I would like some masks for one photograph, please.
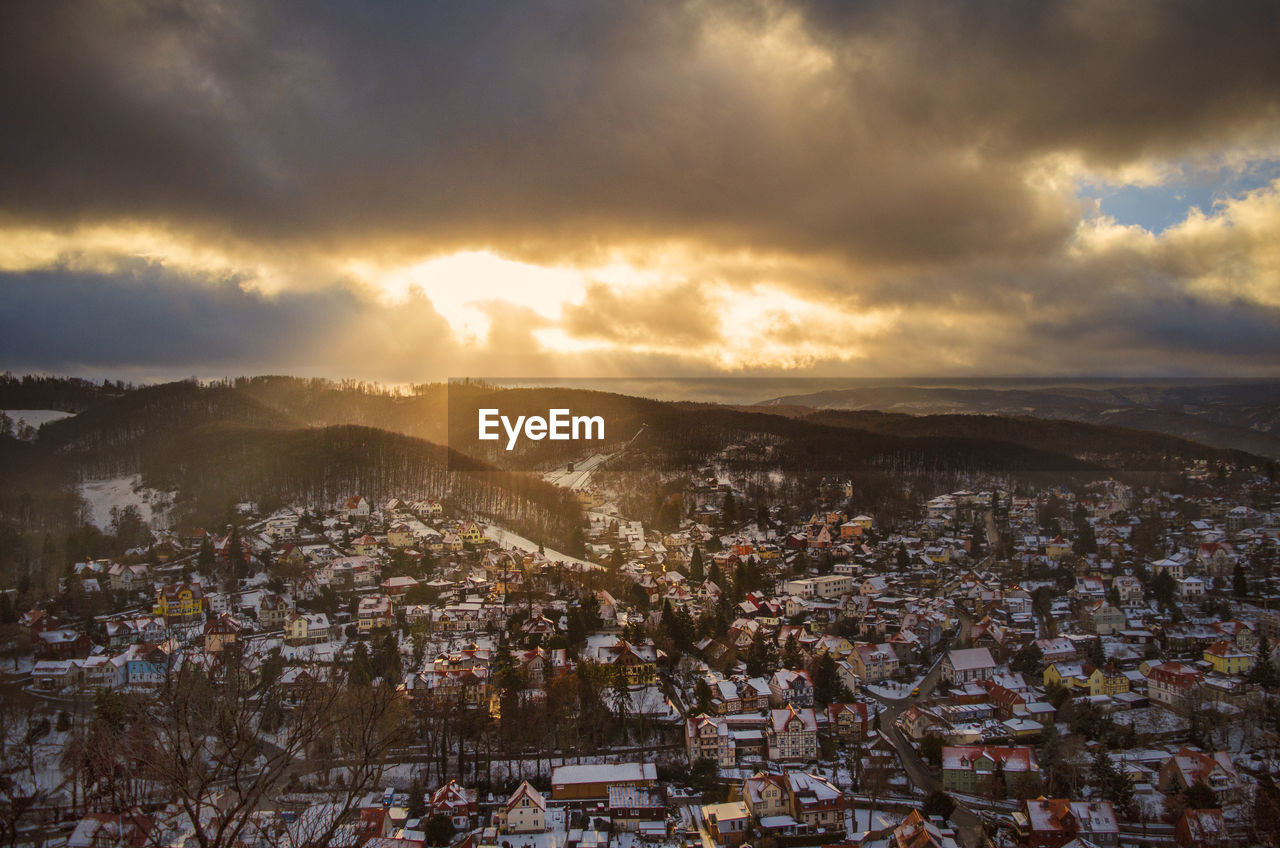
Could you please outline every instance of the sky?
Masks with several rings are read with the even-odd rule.
[[[1272,2],[869,2],[734,0],[491,3],[10,0],[0,14],[0,369],[147,379],[275,373],[412,382],[459,376],[1007,376],[1011,375],[1280,376],[1280,6]]]

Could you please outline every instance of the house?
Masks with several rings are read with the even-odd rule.
[[[839,703],[831,704],[827,706],[829,732],[842,744],[864,739],[867,733],[868,725],[868,711],[866,703],[857,702],[855,703]]]
[[[808,672],[802,670],[798,671],[780,668],[770,679],[770,701],[773,706],[813,707],[814,688]]]
[[[552,771],[552,800],[606,800],[611,786],[632,786],[640,788],[654,788],[657,783],[656,765],[652,763],[629,763],[573,765],[555,766]]]
[[[757,819],[791,815],[790,788],[785,775],[772,772],[759,772],[743,781],[740,791],[741,799]]]
[[[1141,605],[1144,599],[1144,593],[1141,581],[1134,575],[1122,575],[1114,578],[1112,585],[1116,591],[1122,606],[1127,607]]]
[[[390,597],[383,595],[370,595],[360,599],[357,609],[357,620],[358,628],[361,633],[366,633],[377,627],[389,627],[393,621],[393,604]]]
[[[1039,777],[1039,768],[1033,748],[1023,746],[1009,747],[973,745],[969,746],[944,746],[942,757],[943,786],[947,791],[987,795],[995,794],[1001,796],[1014,793],[1019,783]],[[992,784],[1003,777],[1002,787]]]
[[[962,686],[969,682],[990,678],[994,671],[996,664],[987,648],[971,648],[952,650],[943,658],[941,675],[944,682],[952,686]]]
[[[285,641],[289,644],[294,646],[324,642],[330,640],[332,630],[326,615],[322,613],[308,614],[295,613],[290,614],[284,625]]]
[[[769,759],[776,761],[812,761],[817,759],[817,727],[816,716],[812,708],[797,709],[791,705],[783,708],[770,710],[766,734]]]
[[[443,815],[449,818],[455,829],[461,831],[470,830],[477,808],[475,790],[462,787],[453,779],[433,792],[429,800],[430,815]]]
[[[1175,840],[1179,848],[1228,848],[1233,842],[1221,809],[1185,809],[1175,828]]]
[[[1176,662],[1165,662],[1149,668],[1147,675],[1147,686],[1148,696],[1152,703],[1161,705],[1176,712],[1183,713],[1189,711],[1193,706],[1204,676],[1195,669]]]
[[[468,521],[459,529],[458,533],[464,542],[476,545],[483,544],[486,540],[483,527],[478,523],[474,521]]]
[[[548,805],[543,795],[525,779],[507,800],[499,814],[499,831],[505,833],[538,833],[547,831],[546,811]]]
[[[1127,617],[1123,611],[1102,599],[1085,605],[1083,614],[1084,624],[1088,631],[1100,635],[1109,635],[1117,633],[1125,629],[1127,625]]]
[[[786,774],[792,818],[812,831],[819,831],[838,828],[843,832],[843,793],[833,783],[824,777],[804,771],[791,771]]]
[[[357,495],[347,499],[344,505],[343,510],[348,520],[363,519],[368,517],[371,512],[371,507],[368,501],[362,496]]]
[[[205,609],[205,600],[201,585],[185,583],[169,583],[157,590],[157,600],[153,610],[154,614],[163,617],[168,624],[195,622],[202,617]]]
[[[142,848],[149,843],[153,825],[152,820],[139,811],[123,814],[96,812],[87,813],[80,821],[65,843],[68,848]]]
[[[1075,801],[1067,799],[1051,799],[1043,797],[1025,800],[1022,808],[1013,814],[1015,829],[1018,833],[1020,843],[1031,848],[1061,848],[1074,840],[1084,840],[1086,844],[1096,845],[1100,848],[1112,848],[1119,844],[1119,826],[1113,806],[1110,801]]]
[[[1182,793],[1197,782],[1203,782],[1213,791],[1215,799],[1220,804],[1229,804],[1244,799],[1245,787],[1230,756],[1224,752],[1206,753],[1183,746],[1161,766],[1159,774],[1159,788],[1166,794]]]
[[[228,614],[224,613],[216,618],[209,620],[204,626],[203,633],[205,651],[210,654],[216,654],[235,646],[241,634],[246,628]]]
[[[83,658],[88,657],[92,649],[92,642],[88,635],[72,629],[39,630],[34,639],[34,657],[38,660],[55,660]]]
[[[353,555],[358,556],[373,556],[377,555],[379,549],[379,545],[376,538],[368,534],[364,534],[352,542],[351,546]]]
[[[913,741],[919,741],[930,733],[944,734],[949,728],[948,723],[933,712],[922,707],[918,704],[912,704],[903,712],[900,721],[904,731]]]
[[[168,650],[158,645],[136,645],[130,647],[123,655],[125,659],[125,685],[131,688],[142,688],[157,687],[165,681],[172,666],[173,658]]]
[[[712,840],[719,846],[737,846],[744,842],[750,818],[750,812],[741,800],[726,803],[702,805],[701,812]]]
[[[1180,599],[1185,600],[1196,600],[1201,598],[1205,595],[1207,583],[1201,578],[1192,576],[1182,578],[1177,581],[1177,592]]]
[[[258,608],[258,622],[264,630],[274,630],[283,628],[286,620],[293,609],[292,604],[285,598],[280,595],[272,593],[266,593],[261,598]]]
[[[716,763],[718,767],[727,768],[735,765],[737,757],[736,741],[729,722],[726,718],[707,716],[692,716],[686,720],[686,751],[690,765],[701,759],[708,759]]]
[[[1040,639],[1035,641],[1036,646],[1040,649],[1044,663],[1049,664],[1060,662],[1070,662],[1076,660],[1078,655],[1073,641],[1064,637],[1057,637],[1050,639]]]
[[[640,832],[642,837],[651,836],[660,838],[666,835],[666,807],[663,795],[660,790],[621,786],[610,787],[608,804],[610,820],[615,830],[627,832]]]
[[[1130,680],[1123,672],[1117,669],[1113,663],[1107,663],[1105,667],[1100,668],[1085,666],[1086,671],[1092,669],[1088,676],[1088,683],[1089,691],[1091,696],[1121,694],[1130,691]]]
[[[893,829],[888,842],[890,848],[958,848],[958,844],[952,836],[946,835],[933,823],[926,820],[918,809],[914,809]]]
[[[38,660],[34,663],[31,674],[34,689],[47,692],[61,690],[75,683],[78,671],[69,658],[62,660]]]
[[[598,654],[599,661],[622,669],[630,686],[641,686],[657,681],[657,666],[666,661],[666,653],[657,649],[652,643],[632,644],[622,639],[612,645],[602,648]]]
[[[1163,573],[1167,573],[1175,580],[1181,580],[1185,575],[1185,563],[1181,560],[1170,557],[1153,562],[1150,569],[1152,576],[1158,576]]]
[[[892,645],[888,643],[870,644],[860,643],[854,646],[854,651],[850,654],[849,661],[858,677],[864,682],[870,683],[888,679],[896,675],[900,668],[898,656]]]
[[[1247,674],[1253,666],[1254,662],[1253,657],[1226,640],[1219,640],[1204,650],[1203,658],[1211,664],[1216,672],[1227,675],[1240,675]]]

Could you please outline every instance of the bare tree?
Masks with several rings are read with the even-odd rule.
[[[24,824],[33,821],[40,809],[49,799],[49,787],[41,785],[38,766],[42,729],[47,731],[47,718],[40,713],[36,700],[14,688],[0,693],[0,838],[11,847],[17,845],[20,830]]]
[[[152,842],[165,845],[178,833],[203,848],[228,848],[242,841],[270,844],[285,833],[283,826],[268,813],[280,809],[286,793],[319,764],[339,768],[341,777],[326,794],[323,814],[300,818],[288,840],[296,846],[328,844],[338,828],[350,822],[363,796],[380,784],[389,752],[404,741],[403,700],[393,688],[383,685],[354,686],[316,673],[296,677],[287,696],[279,680],[259,687],[234,659],[214,673],[188,664],[173,672],[153,696],[133,701],[128,736],[117,752],[168,804],[169,817],[152,831]],[[284,723],[277,729],[276,709],[281,701],[288,703]]]

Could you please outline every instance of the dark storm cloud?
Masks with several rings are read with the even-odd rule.
[[[244,287],[239,280],[191,279],[150,264],[140,264],[108,274],[63,269],[0,275],[0,358],[9,368],[72,371],[115,367],[133,373],[190,371],[208,375],[210,368],[288,368],[317,373],[395,373],[397,367],[419,375],[423,358],[452,352],[452,337],[443,319],[425,301],[411,299],[407,304],[382,305],[340,285],[268,296]]]
[[[0,214],[19,221],[143,219],[241,239],[431,250],[488,245],[512,255],[553,256],[669,236],[764,250],[833,252],[867,262],[913,262],[1044,253],[1070,235],[1079,210],[1070,202],[1049,203],[1025,181],[1027,156],[1066,149],[1114,163],[1153,148],[1175,153],[1276,118],[1275,5],[1148,3],[1123,15],[1107,3],[863,4],[837,14],[824,7],[728,3],[490,4],[148,3],[114,3],[5,3],[0,28],[6,73],[0,79],[0,110],[12,128],[0,141]],[[766,42],[772,35],[791,39],[773,63]],[[809,26],[786,26],[797,10]]]
[[[1149,153],[1177,156],[1195,148],[1237,140],[1240,132],[1276,126],[1280,71],[1274,35],[1280,30],[1280,6],[1270,0],[1205,3],[1192,0],[1134,3],[1087,0],[1059,2],[882,2],[848,3],[837,0],[802,2],[811,33],[853,64],[873,50],[889,65],[882,73],[857,77],[854,85],[869,85],[872,99],[895,104],[903,123],[955,132],[997,154],[1073,150],[1099,165],[1119,165]]]
[[[155,267],[141,266],[133,270],[107,275],[60,270],[0,275],[0,359],[21,366],[72,368],[88,363],[126,366],[168,364],[180,367],[261,359],[284,352],[302,341],[308,321],[320,332],[333,324],[333,318],[351,305],[349,297],[326,295],[287,296],[271,301],[246,291],[234,280],[195,285]]]

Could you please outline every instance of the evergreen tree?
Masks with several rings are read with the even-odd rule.
[[[830,652],[824,652],[815,662],[811,673],[814,687],[814,698],[816,703],[825,705],[837,702],[840,696],[841,685],[835,661]]]
[[[735,526],[738,520],[737,506],[732,491],[726,493],[722,507],[722,517],[724,525],[728,527]]]
[[[362,641],[354,646],[348,673],[349,680],[353,686],[367,685],[374,677],[373,666],[366,645]]]
[[[694,688],[695,706],[696,712],[700,713],[704,715],[710,713],[711,709],[713,694],[709,685],[704,677],[699,677],[696,682]]]
[[[1271,659],[1271,647],[1267,637],[1264,633],[1260,638],[1257,648],[1257,653],[1255,662],[1249,673],[1249,680],[1267,692],[1274,691],[1280,683],[1280,678]]]
[[[949,794],[942,790],[934,790],[926,798],[922,807],[923,814],[927,816],[938,816],[947,820],[955,810],[956,802]]]
[[[920,752],[922,757],[935,767],[939,767],[941,765],[944,742],[943,738],[936,733],[930,732],[922,738],[920,746]]]
[[[690,578],[694,581],[700,581],[704,580],[704,562],[700,547],[695,546],[690,561]]]
[[[1031,641],[1014,655],[1010,663],[1011,670],[1027,675],[1039,675],[1043,670],[1043,652],[1035,642]]]
[[[1221,806],[1211,788],[1202,780],[1198,780],[1185,791],[1184,796],[1187,809],[1217,809]]]
[[[214,552],[210,537],[206,534],[202,539],[199,551],[197,557],[197,571],[204,576],[208,576],[212,575],[215,563]]]
[[[238,525],[233,524],[227,542],[228,572],[228,579],[232,588],[238,585],[238,582],[246,576],[246,559]]]
[[[419,777],[415,774],[411,780],[408,790],[409,797],[406,812],[408,819],[420,819],[426,814],[427,810],[425,791]]]
[[[1242,562],[1237,562],[1234,569],[1233,578],[1233,595],[1237,598],[1247,598],[1249,594],[1248,580],[1246,571]]]
[[[786,641],[782,656],[782,663],[786,669],[797,670],[803,665],[803,659],[797,637],[792,633]]]
[[[424,834],[426,843],[437,848],[451,844],[455,829],[451,819],[443,813],[435,813],[428,818],[424,828]]]

